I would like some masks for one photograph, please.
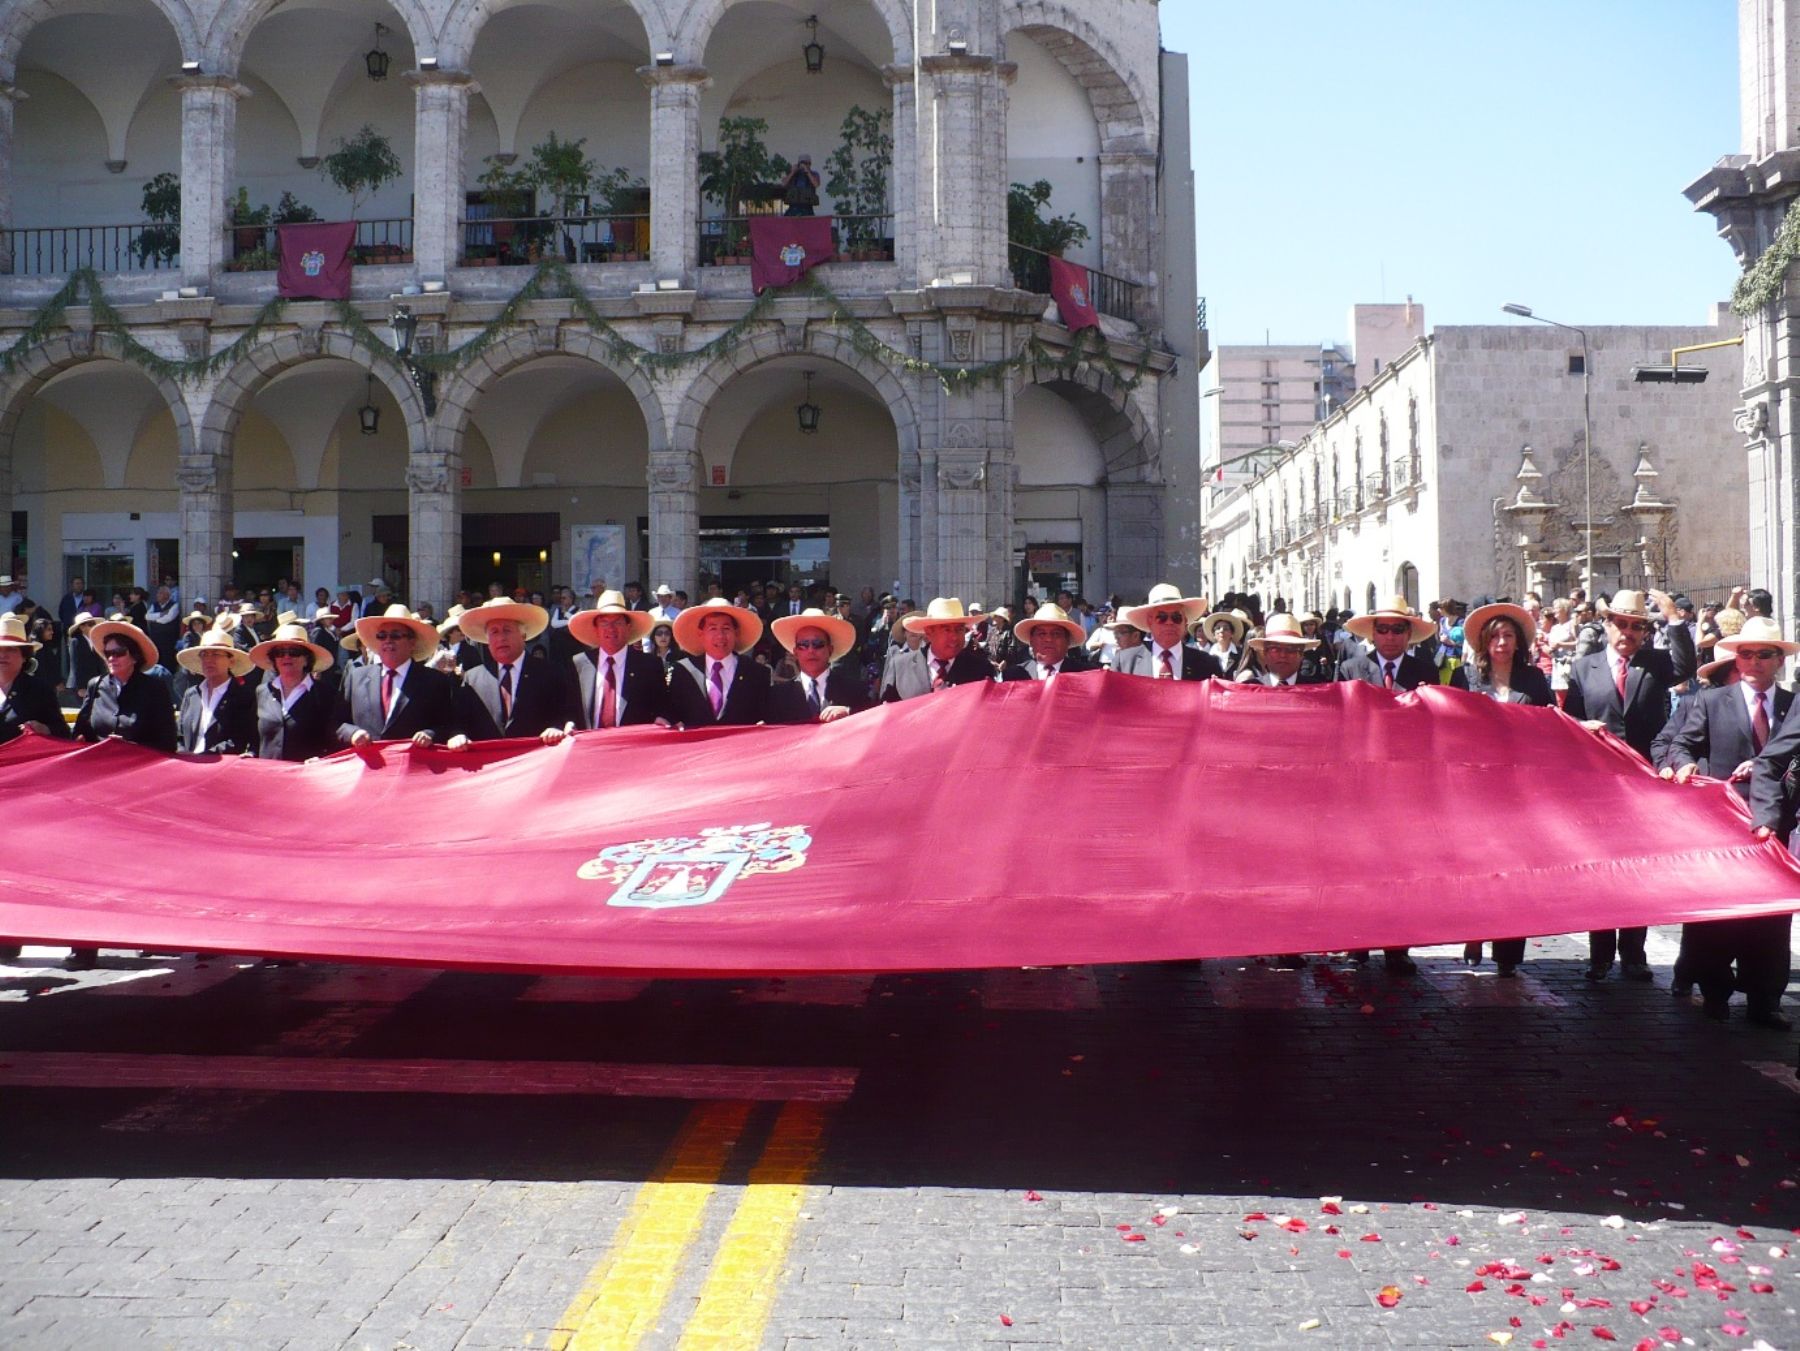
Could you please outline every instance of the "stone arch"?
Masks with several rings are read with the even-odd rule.
[[[452,0],[437,34],[437,52],[442,68],[466,70],[482,30],[502,6],[494,0]],[[649,0],[623,0],[624,5],[635,13],[646,34],[649,54],[661,50],[675,50],[671,32],[665,22],[662,7]]]
[[[604,340],[586,331],[564,330],[559,335],[540,330],[518,331],[489,348],[485,353],[453,376],[440,392],[436,421],[441,449],[460,458],[475,403],[501,376],[533,360],[552,355],[567,355],[586,359],[620,379],[633,395],[645,424],[649,452],[653,454],[665,448],[667,441],[664,415],[653,384],[640,368],[613,358]]]
[[[125,357],[123,344],[112,334],[70,334],[47,343],[22,358],[13,376],[0,383],[0,494],[11,484],[14,442],[24,410],[31,397],[53,377],[71,368],[97,361],[112,361],[139,369]],[[186,455],[196,450],[196,433],[186,401],[175,381],[143,371],[146,378],[156,387],[173,419],[176,431],[178,455]]]
[[[1058,367],[1029,367],[1014,388],[1026,383],[1046,386],[1065,385],[1075,387],[1082,396],[1073,400],[1092,426],[1101,444],[1108,483],[1137,482],[1160,482],[1160,446],[1150,423],[1124,383],[1105,371],[1084,363],[1071,371]]]
[[[60,0],[0,0],[0,78],[10,81],[16,78],[16,63],[21,48],[32,30],[45,20],[55,16],[60,6]],[[184,59],[194,59],[203,48],[200,31],[186,5],[176,0],[144,0],[168,21],[175,34]],[[271,6],[279,0],[263,0]]]
[[[779,332],[765,330],[709,363],[688,387],[680,405],[670,439],[671,449],[698,454],[706,414],[718,392],[735,376],[773,359],[798,355],[813,356],[851,370],[872,387],[893,420],[900,459],[918,453],[918,420],[910,395],[891,367],[858,351],[848,340],[823,330],[813,330],[798,351],[788,348]]]
[[[274,377],[290,367],[319,359],[341,359],[364,368],[388,390],[405,418],[410,454],[429,449],[429,430],[419,395],[406,376],[389,362],[379,360],[347,334],[335,331],[312,334],[293,331],[252,349],[223,374],[207,406],[199,431],[197,452],[221,462],[229,459],[236,430],[256,393]]]
[[[246,43],[258,24],[281,4],[283,0],[226,0],[205,31],[204,52],[225,71],[234,73],[238,70]],[[437,48],[437,30],[428,6],[417,0],[387,0],[404,24],[415,53],[431,53]]]
[[[1022,31],[1065,67],[1087,93],[1100,133],[1103,153],[1155,150],[1148,111],[1156,105],[1132,68],[1103,33],[1075,7],[1052,0],[1025,0],[1008,6],[1002,16],[1002,31]]]
[[[713,31],[725,13],[738,0],[696,0],[677,27],[673,48],[679,61],[684,57],[696,65],[702,63]],[[913,17],[908,0],[862,0],[879,15],[887,29],[893,51],[893,65],[910,66],[914,60],[912,39]]]

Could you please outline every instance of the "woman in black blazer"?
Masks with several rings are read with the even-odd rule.
[[[335,691],[327,674],[335,660],[329,650],[310,640],[305,625],[291,624],[280,627],[272,638],[253,647],[249,655],[254,665],[271,674],[259,682],[256,699],[258,757],[299,762],[335,752],[338,748],[334,713]]]
[[[42,644],[29,638],[22,617],[15,612],[0,615],[0,745],[14,740],[28,729],[39,735],[67,739],[70,734],[52,684],[35,673],[34,654],[40,650]]]

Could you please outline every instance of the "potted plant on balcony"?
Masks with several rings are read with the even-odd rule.
[[[181,192],[179,179],[176,175],[164,172],[147,181],[143,189],[141,207],[144,217],[151,223],[140,229],[132,246],[140,265],[162,266],[172,262],[180,251]]]
[[[624,167],[616,167],[595,180],[594,187],[601,200],[603,211],[610,217],[609,224],[614,257],[619,261],[639,261],[642,257],[639,226],[649,209],[649,190],[643,179],[632,175]]]
[[[826,185],[839,215],[848,217],[845,227],[845,249],[852,262],[891,258],[890,248],[879,227],[881,219],[889,215],[889,186],[893,149],[891,111],[884,109],[874,113],[854,104],[846,116],[840,130],[840,143],[826,162],[828,177]]]
[[[1044,255],[1060,257],[1069,246],[1085,242],[1090,232],[1075,216],[1045,216],[1054,189],[1047,180],[1038,180],[1032,184],[1012,183],[1008,196],[1008,232],[1010,261],[1015,283],[1022,290],[1045,294],[1049,293],[1049,270]]]
[[[266,203],[253,207],[249,203],[247,188],[241,185],[231,203],[231,217],[233,229],[234,256],[241,256],[264,247],[266,231],[271,219],[271,209]]]
[[[271,223],[277,225],[315,222],[320,220],[318,213],[309,206],[297,200],[291,191],[284,191],[274,208]]]
[[[271,249],[261,244],[252,248],[241,251],[224,264],[224,270],[231,272],[272,271],[277,269],[279,262],[277,254]]]
[[[762,139],[770,129],[765,119],[749,117],[724,117],[719,126],[718,150],[701,152],[698,163],[701,180],[699,186],[702,198],[720,204],[726,219],[715,262],[724,266],[742,261],[744,229],[738,218],[745,214],[746,200],[766,200],[767,190],[772,190],[777,201],[781,195],[780,185],[792,168],[783,157],[771,153]]]
[[[350,198],[352,221],[358,218],[363,199],[401,176],[402,166],[388,138],[366,123],[351,138],[338,138],[336,151],[322,159],[319,171]],[[359,258],[367,259],[374,250],[358,247],[353,251]],[[383,255],[396,251],[393,245],[380,245]]]

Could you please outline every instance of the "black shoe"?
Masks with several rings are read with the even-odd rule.
[[[1706,998],[1703,1005],[1704,1016],[1710,1020],[1718,1022],[1726,1022],[1729,1017],[1729,1002],[1728,998]]]
[[[16,960],[21,956],[22,948],[18,945],[6,944],[0,946],[0,961],[11,961]]]
[[[1358,966],[1364,966],[1369,962],[1371,954],[1369,950],[1352,950],[1347,953],[1349,960]]]
[[[1789,1018],[1777,1011],[1762,1009],[1750,1009],[1746,1019],[1755,1026],[1782,1031],[1791,1030],[1793,1024]]]
[[[72,971],[94,969],[98,964],[98,949],[88,948],[73,948],[62,963],[63,969]]]
[[[1690,999],[1694,988],[1693,982],[1681,982],[1671,986],[1670,991],[1672,998],[1679,1000]]]
[[[1463,959],[1467,965],[1478,967],[1483,963],[1484,943],[1467,943],[1464,948]]]
[[[1508,963],[1500,963],[1498,966],[1498,976],[1502,979],[1515,979],[1517,976],[1517,968],[1516,964]]]
[[[1654,981],[1654,974],[1652,969],[1648,964],[1641,962],[1628,962],[1623,964],[1622,971],[1623,978],[1627,980],[1646,983]]]
[[[1603,966],[1596,964],[1590,964],[1583,972],[1584,977],[1587,981],[1597,983],[1605,981],[1610,971],[1610,964]]]
[[[1408,955],[1401,953],[1384,955],[1384,967],[1389,976],[1406,976],[1416,974],[1418,969],[1415,961]]]
[[[1275,970],[1297,970],[1304,969],[1307,965],[1307,958],[1302,954],[1284,954],[1275,958],[1272,963]]]

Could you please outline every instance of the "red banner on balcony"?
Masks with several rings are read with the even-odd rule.
[[[81,747],[28,735],[0,748],[0,790],[11,840],[53,844],[78,821],[86,846],[14,849],[0,891],[0,937],[39,941],[504,969],[720,974],[889,970],[1124,962],[1420,944],[1786,912],[1800,904],[1800,867],[1779,845],[1753,841],[1745,808],[1724,784],[1666,784],[1619,742],[1590,734],[1557,710],[1512,707],[1436,685],[1398,697],[1360,682],[1282,689],[1089,673],[1048,682],[978,683],[821,725],[581,733],[560,746],[490,741],[460,753],[391,743],[313,763],[169,758],[117,740]],[[254,819],[253,833],[220,827]]]
[[[788,286],[817,264],[829,261],[834,256],[833,217],[814,217],[757,216],[748,219],[752,254],[751,274],[754,293],[760,296],[767,288]]]
[[[349,299],[351,292],[351,249],[356,231],[355,222],[285,224],[277,227],[280,247],[278,295],[290,299]]]
[[[1101,322],[1091,292],[1091,274],[1087,268],[1052,255],[1048,258],[1051,294],[1057,305],[1064,325],[1073,333],[1089,327],[1098,328]]]

